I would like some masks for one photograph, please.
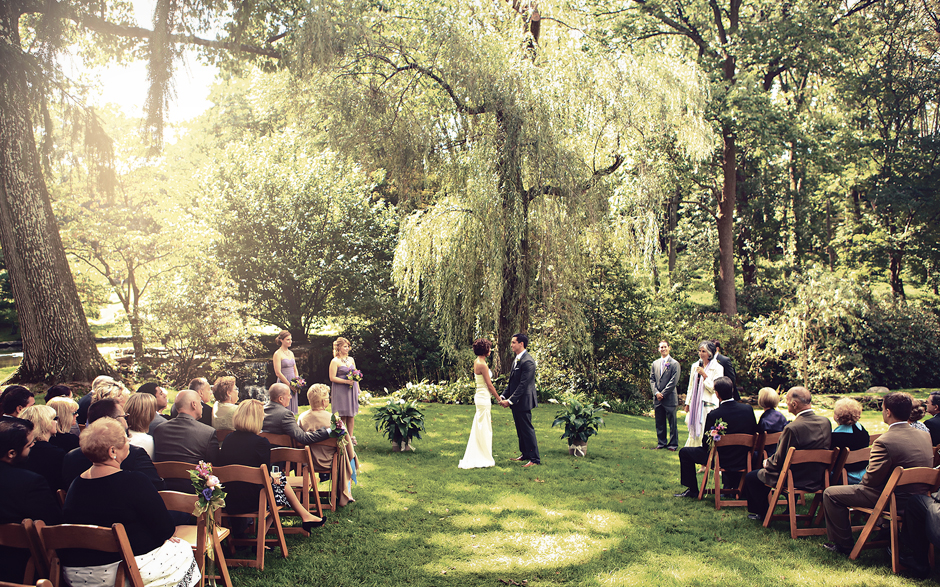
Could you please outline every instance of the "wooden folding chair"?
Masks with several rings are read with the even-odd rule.
[[[841,480],[841,485],[848,485],[848,472],[845,467],[851,465],[863,462],[867,463],[870,459],[871,445],[862,449],[854,450],[849,451],[843,465]]]
[[[761,434],[726,434],[718,441],[713,441],[710,452],[705,466],[706,468],[701,484],[698,499],[700,500],[707,494],[714,494],[715,509],[720,510],[722,506],[726,507],[747,505],[746,500],[741,499],[743,491],[744,476],[752,470],[751,463],[751,454],[755,447],[759,443]],[[746,464],[745,469],[727,469],[720,466],[720,449],[735,446],[747,447]],[[722,473],[740,473],[741,477],[736,487],[724,489],[722,487]],[[714,489],[707,488],[709,476],[712,472],[713,467]],[[734,498],[722,500],[722,494],[730,494]]]
[[[216,430],[216,436],[219,443],[221,445],[227,436],[235,430]]]
[[[58,550],[79,548],[120,554],[121,559],[115,577],[114,587],[125,587],[125,580],[133,587],[143,587],[143,582],[131,547],[123,525],[119,523],[113,524],[111,528],[96,526],[66,524],[54,526],[46,526],[38,521],[36,527],[49,564],[50,578],[54,587],[58,587],[67,585],[58,555]]]
[[[880,433],[876,434],[870,434],[869,441],[869,446],[873,445],[873,444],[882,434],[883,433]]]
[[[773,446],[777,445],[782,434],[782,432],[778,432],[776,433],[763,433],[763,441],[760,447],[759,452],[762,456],[762,460],[767,459],[770,455],[766,451],[766,446]]]
[[[32,520],[27,518],[18,524],[0,524],[0,546],[11,548],[26,550],[29,556],[26,565],[22,581],[27,584],[39,577],[48,577],[48,568],[45,555],[38,540],[38,533]]]
[[[289,554],[277,506],[274,497],[269,474],[266,466],[252,467],[240,465],[227,465],[213,468],[213,473],[223,485],[232,482],[252,483],[260,486],[257,511],[245,514],[229,514],[222,510],[221,517],[223,523],[233,518],[246,518],[255,520],[256,537],[252,539],[229,538],[229,544],[254,544],[256,555],[254,559],[245,559],[227,558],[229,566],[248,566],[264,570],[264,561],[265,543],[278,544],[285,559]],[[273,520],[272,527],[276,534],[276,539],[266,540],[265,519],[270,509]]]
[[[11,583],[3,581],[0,581],[0,587],[53,587],[52,582],[47,579],[40,579],[33,585],[32,583],[26,584]]]
[[[343,450],[338,447],[336,438],[329,438],[310,446],[330,446],[335,448],[331,463],[329,469],[319,467],[318,463],[314,462],[314,473],[318,475],[323,472],[330,475],[330,485],[328,490],[318,490],[318,503],[324,498],[326,499],[325,507],[331,511],[337,511],[339,493],[342,489],[337,481],[339,470],[339,450]]]
[[[856,560],[862,549],[881,547],[886,545],[885,541],[867,541],[871,534],[878,520],[885,519],[890,522],[890,544],[892,560],[892,570],[896,575],[902,568],[899,558],[899,546],[898,537],[900,524],[903,520],[902,515],[897,506],[897,500],[895,494],[898,489],[915,484],[927,485],[931,494],[937,491],[940,486],[940,470],[926,467],[907,468],[897,467],[892,473],[881,495],[873,508],[855,507],[852,511],[869,514],[868,520],[864,526],[858,539],[849,556],[850,560]]]
[[[792,446],[788,451],[776,485],[769,498],[769,506],[763,524],[767,528],[772,520],[789,520],[792,539],[802,536],[824,535],[826,531],[823,522],[822,494],[830,485],[830,475],[840,479],[842,469],[847,453],[847,449],[820,450],[798,450]],[[810,490],[796,487],[793,477],[793,467],[816,464],[824,467],[821,473],[821,488]],[[797,496],[805,498],[808,493],[815,494],[808,514],[796,514]],[[787,506],[788,510],[785,514],[774,515],[774,510],[781,505]],[[807,522],[807,527],[799,528],[797,523],[802,520]],[[786,490],[786,498],[781,500],[780,495]]]
[[[269,440],[272,447],[284,447],[295,448],[297,445],[292,437],[286,434],[276,434],[264,432],[260,432],[260,436]]]
[[[933,467],[936,468],[940,467],[940,444],[933,447]]]
[[[64,506],[67,495],[67,489],[58,489],[56,492],[57,499],[59,503],[60,507]]]
[[[294,470],[297,474],[288,475],[286,469],[284,473],[284,479],[294,491],[307,511],[322,519],[323,513],[319,498],[319,488],[317,476],[314,472],[314,463],[309,447],[304,446],[303,448],[289,448],[283,447],[273,448],[271,452],[271,462],[283,462],[287,464],[287,470]],[[283,507],[280,511],[280,516],[301,517],[296,512],[288,507]],[[286,527],[284,533],[301,533],[305,535],[310,535],[299,527]],[[315,511],[311,510],[311,494],[315,495]]]
[[[206,577],[205,570],[206,546],[208,535],[206,521],[208,513],[204,513],[197,518],[197,525],[177,525],[173,535],[191,546],[202,577],[199,585],[204,585]],[[233,587],[228,570],[221,542],[229,536],[230,530],[217,524],[214,529],[216,535],[212,543],[212,548],[220,575],[213,575],[212,579],[221,579],[224,587]],[[160,495],[168,510],[192,514],[198,501],[197,495],[171,491],[159,491]]]

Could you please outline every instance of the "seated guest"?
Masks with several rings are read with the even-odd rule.
[[[322,428],[313,431],[305,432],[300,428],[293,413],[288,408],[290,401],[291,392],[289,387],[282,383],[275,383],[268,389],[269,401],[264,405],[265,416],[262,430],[267,433],[288,435],[299,443],[309,445],[329,438],[329,428]]]
[[[872,443],[869,464],[861,481],[858,485],[833,486],[826,489],[823,497],[827,532],[830,542],[824,546],[835,553],[850,554],[854,544],[849,508],[860,507],[872,508],[879,498],[891,474],[896,467],[932,467],[933,457],[929,436],[911,427],[908,423],[912,406],[912,398],[909,393],[889,393],[883,400],[882,416],[889,429]],[[907,495],[927,494],[928,486],[911,485],[895,492],[899,510],[903,510]]]
[[[11,385],[4,390],[0,396],[0,416],[7,418],[15,418],[20,417],[20,412],[24,409],[35,404],[35,399],[33,393],[23,386],[17,385]]]
[[[33,431],[34,443],[29,453],[29,457],[23,467],[43,476],[53,492],[66,488],[62,476],[62,466],[66,452],[48,441],[56,431],[56,411],[51,407],[44,405],[33,405],[21,411],[21,417],[33,423]]]
[[[940,392],[934,392],[929,395],[926,401],[926,413],[932,417],[924,422],[930,433],[931,437],[931,444],[934,446],[940,445]]]
[[[212,426],[217,430],[234,430],[233,417],[236,409],[239,396],[235,377],[229,376],[225,376],[217,379],[212,389],[216,402],[213,407],[212,418]]]
[[[868,433],[859,422],[862,410],[861,404],[856,400],[849,398],[842,398],[834,404],[833,417],[838,425],[832,432],[830,449],[841,448],[847,448],[851,451],[864,449],[868,447],[870,438]],[[845,466],[849,485],[860,483],[869,462],[865,461]]]
[[[97,387],[94,387],[91,393],[92,397],[91,402],[92,404],[103,399],[112,398],[117,400],[123,408],[130,395],[130,391],[120,382],[112,380],[110,381],[102,380]]]
[[[33,440],[31,421],[15,420],[11,419],[0,419],[0,524],[19,523],[24,519],[41,520],[48,525],[61,524],[61,510],[46,480],[41,476],[20,466],[28,459]],[[22,584],[26,566],[30,555],[29,550],[0,546],[0,581]]]
[[[129,456],[123,461],[121,466],[122,470],[139,472],[145,475],[151,482],[156,491],[161,491],[167,489],[165,482],[158,474],[151,459],[145,450],[137,446],[130,445]],[[88,412],[88,425],[101,418],[108,417],[116,420],[126,428],[126,414],[116,399],[108,398],[92,404]],[[89,468],[92,464],[79,448],[69,452],[64,458],[62,474],[65,486],[69,487],[74,479]]]
[[[200,398],[202,410],[202,414],[197,420],[211,427],[212,424],[212,406],[208,404],[212,397],[212,389],[206,378],[199,377],[192,379],[189,383],[189,388],[197,393]],[[170,419],[175,418],[177,414],[175,403],[171,410]]]
[[[154,430],[159,426],[168,421],[168,418],[161,414],[167,406],[168,402],[168,396],[164,388],[153,382],[149,382],[142,385],[137,389],[137,393],[146,393],[154,396],[156,400],[156,413],[148,428],[148,433],[153,437]]]
[[[127,414],[128,433],[131,444],[143,448],[152,460],[154,456],[154,441],[152,436],[148,433],[150,424],[153,420],[156,413],[156,398],[152,395],[144,393],[134,393],[128,400],[125,407]]]
[[[703,447],[685,447],[679,450],[680,472],[680,483],[687,488],[675,497],[698,497],[698,485],[695,464],[704,465],[707,461],[712,442],[711,429],[719,419],[727,425],[726,434],[754,434],[756,430],[756,423],[753,409],[748,405],[736,402],[733,398],[734,387],[730,378],[722,376],[714,381],[714,390],[720,401],[719,406],[707,414],[703,430]],[[721,467],[727,469],[746,469],[749,452],[748,447],[736,446],[722,448],[719,443],[718,451]],[[740,473],[727,472],[723,474],[723,487],[736,487],[740,479]]]
[[[153,432],[155,456],[155,462],[174,461],[196,464],[200,461],[214,463],[218,454],[219,446],[215,429],[197,420],[202,414],[201,402],[197,393],[191,390],[182,390],[177,395],[174,404],[177,410],[178,416],[157,427]],[[191,493],[193,489],[189,479],[167,479],[168,489]]]
[[[173,537],[175,525],[159,494],[143,474],[122,469],[122,463],[129,454],[130,446],[124,424],[111,418],[99,418],[89,425],[81,435],[81,450],[93,464],[72,483],[62,509],[65,523],[110,527],[117,522],[123,525],[145,586],[169,586],[192,587],[199,582],[200,574],[189,545]],[[63,549],[59,554],[66,580],[73,586],[87,584],[112,585],[120,558],[120,554],[81,549]]]
[[[263,406],[260,401],[251,399],[243,402],[237,407],[233,422],[236,430],[228,435],[223,442],[216,464],[220,466],[229,465],[241,465],[257,467],[263,464],[270,470],[271,464],[271,444],[267,439],[259,435],[264,418]],[[231,514],[242,514],[257,511],[260,487],[255,484],[239,482],[226,483],[226,511]],[[279,476],[276,480],[272,474],[272,482],[277,506],[290,506],[302,519],[303,529],[307,531],[316,526],[322,525],[322,519],[309,513],[303,506],[290,486]]]
[[[788,411],[797,417],[784,428],[775,452],[762,462],[763,468],[745,475],[744,495],[747,499],[748,519],[761,520],[765,517],[769,504],[769,495],[772,487],[776,486],[778,477],[791,447],[801,450],[829,449],[831,438],[831,424],[828,418],[816,415],[812,410],[810,393],[805,387],[793,387],[785,394]],[[810,490],[822,488],[822,477],[825,467],[811,464],[793,469],[794,481],[797,488]]]
[[[105,382],[112,382],[115,380],[111,377],[106,375],[100,375],[94,379],[90,390],[78,401],[79,407],[79,412],[76,418],[77,422],[83,425],[87,423],[87,412],[92,402],[93,392],[97,387]]]
[[[763,432],[768,434],[781,433],[788,422],[785,416],[776,409],[779,404],[779,395],[773,388],[765,387],[759,391],[758,400],[758,405],[764,410],[758,421],[757,432]],[[768,455],[774,454],[776,448],[776,444],[764,445],[764,452]],[[764,455],[758,455],[761,460]]]
[[[330,403],[330,387],[323,384],[314,384],[307,390],[307,398],[311,409],[300,416],[298,422],[301,429],[308,432],[331,427],[331,413],[327,408]],[[352,442],[347,442],[345,452],[340,456],[338,478],[332,482],[338,483],[342,491],[338,498],[338,505],[343,506],[354,501],[351,494],[350,480],[352,476],[352,459],[356,458]],[[333,457],[338,447],[319,444],[314,444],[309,447],[319,469],[331,469]]]
[[[900,547],[899,558],[907,573],[919,579],[925,579],[930,576],[929,553],[929,544],[933,544],[935,548],[940,548],[940,491],[930,495],[910,495],[907,499],[904,521],[900,531]]]
[[[925,424],[919,421],[924,417],[926,410],[926,406],[924,401],[917,399],[913,399],[912,408],[909,424],[915,429],[930,434],[930,431]]]
[[[77,431],[77,426],[75,426],[78,407],[77,403],[71,398],[63,396],[59,396],[47,401],[47,405],[56,411],[56,432],[49,440],[50,443],[62,449],[67,452],[79,447],[79,437],[77,433],[73,433],[73,429]]]
[[[54,385],[47,390],[45,398],[45,403],[48,405],[51,400],[57,397],[65,397],[71,400],[73,396],[71,388],[65,385]]]

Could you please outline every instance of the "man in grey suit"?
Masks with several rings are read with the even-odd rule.
[[[660,341],[658,348],[661,358],[653,362],[651,367],[650,382],[653,399],[657,438],[657,449],[668,449],[672,451],[678,450],[677,414],[678,400],[676,388],[681,369],[679,363],[669,356],[671,346],[665,341]],[[667,443],[667,423],[670,431],[669,439]]]
[[[288,435],[298,443],[307,445],[319,442],[329,438],[329,428],[321,428],[313,431],[305,432],[300,428],[294,415],[288,408],[290,401],[291,392],[289,387],[282,383],[275,383],[268,390],[269,401],[264,406],[265,417],[262,427],[263,432]]]
[[[519,443],[520,455],[512,460],[518,461],[529,460],[524,467],[529,467],[541,464],[537,441],[531,418],[531,410],[537,406],[537,398],[535,381],[536,375],[536,362],[526,350],[529,339],[526,334],[518,333],[511,338],[510,346],[516,357],[514,361],[506,393],[501,397],[500,406],[511,408]]]
[[[854,546],[850,519],[849,508],[858,507],[871,507],[875,505],[895,468],[932,467],[933,459],[929,436],[911,427],[908,422],[912,409],[912,398],[908,393],[898,392],[885,395],[882,412],[883,420],[888,426],[888,430],[872,443],[869,464],[859,485],[833,486],[825,490],[823,499],[825,511],[827,533],[831,542],[824,545],[829,550],[843,554],[849,554]],[[927,495],[928,485],[904,487],[904,492],[896,491],[899,509],[903,509],[908,495]]]
[[[200,461],[211,463],[216,459],[220,449],[215,429],[197,420],[203,414],[199,395],[194,390],[183,390],[177,394],[174,404],[178,413],[177,417],[162,424],[154,429],[154,462],[175,461],[196,464]],[[192,484],[189,480],[173,479],[166,481],[169,490],[192,492]]]
[[[805,387],[793,387],[785,394],[788,411],[797,417],[784,428],[774,454],[763,461],[763,468],[746,474],[744,486],[744,496],[747,501],[748,519],[763,520],[769,506],[769,495],[772,487],[776,486],[779,475],[790,447],[800,450],[829,450],[831,441],[831,422],[827,417],[816,415],[812,409],[810,392]],[[824,465],[807,464],[793,470],[795,486],[802,489],[822,489],[822,473],[825,469]]]

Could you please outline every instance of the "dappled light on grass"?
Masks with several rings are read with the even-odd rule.
[[[516,569],[527,569],[550,568],[578,563],[601,555],[613,542],[613,538],[596,539],[584,534],[554,534],[494,532],[479,535],[471,534],[454,535],[442,532],[428,539],[432,544],[458,550],[457,558],[446,563],[453,571],[474,573],[501,572]],[[433,572],[441,567],[442,561],[434,561],[424,566],[425,570]]]

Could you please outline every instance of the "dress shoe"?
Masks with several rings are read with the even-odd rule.
[[[746,517],[750,520],[756,520],[758,521],[762,519],[762,518],[763,517],[758,514],[754,513],[748,513]]]
[[[523,468],[526,468],[540,465],[542,463],[538,463],[531,461],[530,461],[523,465]]]
[[[309,533],[312,528],[320,527],[325,524],[325,520],[326,519],[322,518],[317,521],[308,521],[302,522],[302,526],[303,530]]]
[[[680,493],[674,494],[674,497],[683,497],[692,498],[697,497],[697,493],[692,490],[687,488],[686,490]]]
[[[524,460],[524,456],[522,455],[517,456],[519,457],[512,458],[509,460],[514,461],[522,461]]]
[[[667,447],[669,451],[675,452],[678,451],[678,447]]]
[[[827,542],[821,546],[831,552],[847,556],[850,554],[851,550],[834,543]]]

